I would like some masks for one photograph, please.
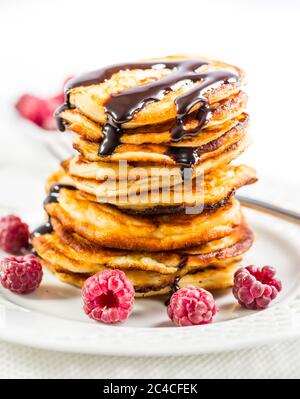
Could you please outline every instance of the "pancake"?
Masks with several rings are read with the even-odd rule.
[[[136,297],[167,294],[187,285],[205,288],[210,290],[230,287],[239,261],[252,244],[254,237],[243,216],[239,202],[233,194],[241,187],[256,182],[255,170],[245,165],[231,166],[231,162],[247,148],[251,141],[248,133],[249,119],[246,109],[248,99],[244,91],[245,75],[241,69],[226,63],[199,57],[174,56],[140,62],[115,65],[91,72],[70,80],[65,86],[65,103],[55,112],[60,131],[67,129],[73,133],[73,146],[79,155],[62,162],[61,168],[50,175],[46,187],[48,195],[43,205],[50,220],[32,234],[32,244],[42,263],[63,281],[81,287],[87,278],[106,269],[122,269],[134,286]]]
[[[117,161],[156,163],[166,165],[172,165],[176,166],[178,162],[176,149],[181,147],[153,144],[144,144],[140,145],[130,144],[120,144],[111,155],[101,156],[99,154],[99,144],[85,140],[81,136],[74,134],[73,147],[87,160],[92,161],[119,162]],[[201,163],[208,159],[219,155],[226,151],[232,146],[243,139],[247,133],[247,122],[238,124],[218,138],[198,147],[192,147],[193,152],[195,153],[194,157],[199,157]],[[189,148],[186,144],[183,148]]]
[[[178,282],[178,288],[182,288],[186,286],[192,286],[206,289],[207,290],[217,290],[229,288],[233,285],[233,277],[235,272],[239,266],[240,258],[236,258],[230,262],[224,263],[222,267],[214,268],[216,267],[208,267],[195,273],[189,273],[182,277]]]
[[[89,74],[86,80],[79,79],[75,85],[71,81],[69,95],[69,101],[71,106],[76,108],[90,119],[101,124],[107,123],[106,103],[111,97],[122,93],[129,94],[127,90],[141,86],[145,90],[147,85],[167,76],[174,74],[174,69],[170,68],[152,68],[151,65],[147,68],[141,69],[137,63],[136,67],[120,66],[108,69],[114,71],[103,81],[98,82],[90,80],[91,84],[89,86],[89,76],[96,76],[97,72]],[[159,124],[176,118],[177,114],[177,110],[175,104],[175,100],[197,86],[201,80],[199,77],[198,81],[194,81],[186,79],[181,81],[170,91],[166,91],[161,95],[159,100],[149,102],[141,109],[136,112],[131,120],[123,124],[123,128],[129,129],[152,124]],[[223,70],[231,72],[237,76],[237,81],[233,82],[225,81],[216,87],[214,86],[203,95],[210,106],[218,102],[239,92],[245,81],[245,74],[238,68],[228,64],[217,61],[205,59],[201,57],[201,60],[206,61],[208,65],[203,65],[197,69],[197,72],[206,73]],[[162,64],[166,62],[173,62],[186,60],[190,57],[167,57],[162,59],[150,60],[154,63]],[[190,109],[190,113],[199,108],[199,103]],[[200,58],[194,57],[195,60],[200,60]],[[84,82],[81,86],[80,81]]]
[[[161,215],[148,217],[142,216],[129,215],[110,205],[99,204],[81,198],[75,190],[61,189],[58,198],[58,202],[47,203],[45,208],[49,216],[56,218],[67,228],[71,229],[91,241],[106,247],[133,250],[161,251],[184,248],[223,237],[231,233],[232,229],[241,222],[240,204],[234,197],[224,206],[214,211],[207,211],[197,215],[177,215],[175,219],[172,215]]]
[[[82,157],[74,157],[62,164],[67,169],[69,174],[83,178],[96,180],[99,182],[106,181],[108,193],[110,191],[108,186],[110,181],[112,181],[112,186],[115,191],[115,181],[127,180],[127,182],[139,180],[139,186],[141,191],[148,191],[148,184],[153,190],[160,189],[162,178],[172,179],[173,185],[182,183],[182,171],[181,167],[164,165],[162,168],[158,168],[153,165],[142,162],[138,164],[132,163],[124,164],[116,162],[91,162]],[[247,134],[244,138],[231,146],[227,147],[225,151],[202,161],[192,169],[192,178],[199,176],[227,165],[241,154],[250,144],[250,138]],[[143,180],[145,180],[145,187],[143,187]],[[118,194],[112,192],[111,196]],[[138,166],[142,168],[139,170]]]
[[[237,258],[229,262],[225,262],[217,268],[210,266],[206,267],[195,273],[190,273],[176,280],[176,285],[179,288],[183,288],[184,286],[191,285],[209,290],[225,289],[233,285],[233,274],[237,269],[240,258]],[[138,271],[125,271],[126,275],[132,283],[134,287],[136,297],[147,297],[167,294],[173,291],[175,280],[170,276],[157,273]],[[58,277],[61,281],[78,287],[82,287],[86,279],[91,276],[90,274],[74,273],[68,271],[62,268],[57,265],[41,259],[42,266],[47,268]]]
[[[183,276],[189,272],[203,268],[209,265],[217,267],[223,262],[240,256],[249,249],[253,241],[253,234],[243,218],[241,224],[234,229],[231,234],[221,239],[212,241],[198,246],[181,251],[157,252],[138,252],[104,248],[85,239],[73,231],[67,230],[56,220],[52,218],[51,222],[55,230],[48,234],[33,237],[32,243],[36,251],[41,258],[51,263],[53,263],[70,272],[75,273],[95,273],[106,268],[112,268],[126,270],[139,270],[155,272],[162,274],[167,274]]]
[[[220,102],[215,104],[211,110],[211,116],[200,135],[191,138],[185,137],[178,143],[172,144],[175,146],[202,146],[204,138],[207,140],[210,134],[216,135],[220,131],[220,135],[226,131],[225,129],[229,130],[231,126],[239,121],[239,118],[245,118],[244,112],[247,104],[247,97],[244,92],[240,92],[235,95],[225,99]],[[140,128],[132,129],[126,129],[120,139],[120,144],[133,144],[137,145],[146,144],[169,144],[172,140],[171,129],[175,123],[172,120],[161,124],[144,126]],[[103,129],[102,125],[91,120],[75,108],[64,110],[60,115],[67,124],[69,130],[76,133],[86,140],[97,143],[101,142],[103,138]],[[185,129],[190,130],[196,128],[198,123],[195,119],[195,115],[192,114],[185,122]]]
[[[48,190],[51,184],[60,183],[70,184],[82,192],[92,195],[88,199],[95,202],[112,204],[128,212],[134,213],[149,214],[180,212],[185,212],[187,207],[193,207],[201,205],[200,209],[215,209],[226,204],[232,195],[239,187],[256,182],[256,175],[254,170],[246,165],[234,166],[228,166],[205,175],[203,180],[196,182],[196,180],[191,181],[190,184],[182,184],[174,186],[168,190],[160,190],[156,192],[143,192],[142,189],[145,185],[139,186],[139,181],[135,182],[126,182],[127,184],[116,182],[115,192],[110,190],[112,185],[109,181],[103,182],[99,182],[96,180],[82,178],[68,174],[68,165],[65,165],[65,169],[60,170],[51,175],[49,179]]]

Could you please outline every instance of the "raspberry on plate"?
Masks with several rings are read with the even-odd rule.
[[[92,319],[106,323],[116,323],[126,320],[129,316],[132,310],[134,302],[134,289],[131,283],[128,279],[123,271],[117,270],[104,270],[87,279],[82,290],[82,294],[84,305],[84,311]]]
[[[22,294],[26,294],[32,292],[39,287],[42,279],[43,273],[40,263],[38,258],[31,254],[23,256],[17,257],[12,256],[4,258],[0,260],[0,281],[3,287],[6,288],[15,293]]]
[[[12,254],[17,255],[22,254],[23,250],[27,248],[29,244],[29,239],[30,235],[28,225],[25,223],[18,217],[14,215],[10,215],[0,218],[0,248],[5,251]]]
[[[178,326],[189,326],[207,324],[211,323],[216,312],[216,304],[212,294],[204,289],[191,286],[187,286],[180,289],[173,294],[170,300],[170,302],[167,308],[167,312],[171,320]]]
[[[234,279],[233,293],[235,297],[241,305],[249,309],[264,309],[269,305],[271,301],[275,299],[282,288],[281,281],[275,277],[276,271],[273,267],[265,266],[261,268],[252,265],[247,267],[238,269],[235,274]]]

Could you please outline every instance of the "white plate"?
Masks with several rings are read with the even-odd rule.
[[[80,290],[59,282],[47,272],[39,290],[27,296],[15,295],[4,289],[0,288],[0,338],[14,342],[41,348],[73,352],[116,355],[181,355],[207,353],[252,346],[300,335],[300,269],[299,228],[287,222],[248,210],[245,211],[257,237],[255,245],[242,263],[262,265],[269,264],[275,266],[283,283],[283,291],[267,310],[257,312],[241,309],[228,289],[215,295],[219,311],[213,324],[205,326],[177,328],[172,325],[167,316],[164,301],[158,298],[137,300],[131,317],[123,324],[112,326],[96,323],[87,318],[82,310]]]

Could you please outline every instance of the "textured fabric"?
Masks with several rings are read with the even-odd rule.
[[[120,378],[237,378],[300,378],[300,340],[290,342],[246,350],[208,355],[182,357],[149,358],[139,357],[133,358],[103,357],[43,351],[0,342],[0,378]]]

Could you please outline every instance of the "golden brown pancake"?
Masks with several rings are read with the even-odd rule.
[[[139,187],[140,191],[148,191],[150,185],[153,190],[158,190],[161,186],[161,179],[166,179],[173,185],[182,184],[182,171],[180,167],[174,166],[163,165],[163,167],[157,167],[148,163],[128,163],[126,166],[126,174],[118,162],[91,162],[81,157],[74,157],[63,163],[63,166],[71,176],[82,178],[96,180],[100,182],[106,181],[106,192],[102,195],[113,196],[117,195],[115,183],[117,181],[127,180],[128,184],[133,181],[134,183],[139,179]],[[226,166],[243,152],[250,145],[250,139],[247,134],[242,140],[234,144],[219,154],[203,160],[192,169],[192,177],[194,178]],[[50,183],[55,183],[55,175]],[[110,180],[112,182],[111,189],[109,185]]]
[[[197,215],[161,215],[148,217],[142,216],[129,215],[110,205],[96,203],[81,198],[76,191],[63,188],[59,192],[58,201],[46,204],[45,208],[49,216],[58,219],[62,225],[76,232],[80,235],[104,247],[134,250],[161,251],[184,248],[223,237],[231,233],[233,228],[240,224],[241,220],[240,204],[234,197],[224,206],[214,211],[206,211]]]
[[[207,265],[218,267],[220,263],[240,256],[249,249],[253,241],[253,233],[247,225],[244,219],[238,227],[233,230],[231,234],[218,240],[211,241],[207,243],[181,251],[157,252],[144,252],[126,251],[104,248],[91,242],[72,231],[65,229],[57,220],[52,219],[52,224],[55,230],[51,233],[34,237],[32,243],[36,251],[41,258],[57,265],[73,273],[95,273],[106,268],[110,268],[126,270],[139,270],[155,272],[162,274],[167,274],[183,276],[187,273],[207,267]]]
[[[176,166],[176,160],[172,154],[172,146],[153,144],[144,144],[140,145],[130,144],[120,144],[111,155],[105,156],[100,156],[98,153],[100,144],[85,140],[80,135],[75,135],[73,141],[73,147],[86,159],[93,162],[95,161],[114,162],[120,161],[135,162],[156,163],[166,165],[172,165]],[[218,156],[225,152],[235,144],[244,139],[247,133],[247,123],[240,123],[228,131],[218,138],[199,147],[195,150],[200,158],[200,163],[204,162],[208,159]]]
[[[173,143],[174,146],[198,146],[202,145],[202,140],[207,140],[210,134],[214,133],[215,135],[219,132],[220,135],[230,129],[233,124],[237,124],[238,121],[246,117],[244,113],[247,103],[247,96],[243,91],[239,93],[223,100],[219,103],[214,104],[211,113],[211,117],[199,135],[192,138],[186,137],[178,143]],[[172,141],[171,134],[171,129],[175,122],[171,121],[156,125],[150,125],[139,128],[126,130],[120,139],[121,144],[133,144],[137,145],[146,144],[168,144]],[[84,139],[96,143],[100,143],[103,138],[103,129],[101,124],[92,121],[76,109],[68,109],[61,112],[61,117],[67,122],[68,130],[75,132]],[[185,130],[191,130],[197,127],[198,122],[193,114],[185,121]]]
[[[145,85],[175,72],[169,68],[156,69],[151,68],[143,69],[121,70],[115,73],[103,82],[86,86],[81,86],[73,88],[70,92],[69,97],[70,104],[90,119],[103,125],[107,122],[107,114],[105,108],[106,103],[113,94],[117,94],[125,90],[143,85]],[[123,129],[130,129],[142,126],[163,123],[175,119],[177,115],[175,101],[178,97],[187,92],[197,85],[200,81],[183,81],[170,91],[166,92],[159,101],[151,102],[135,113],[133,118],[128,122],[123,124]],[[235,73],[239,78],[239,81],[234,83],[226,82],[212,88],[204,94],[210,107],[226,98],[227,98],[239,93],[245,82],[245,76],[242,70],[232,65],[212,60],[206,60],[210,63],[199,68],[197,72],[204,73],[219,70],[224,70]],[[167,57],[155,61],[173,61],[188,58],[190,57]],[[190,109],[190,113],[199,108],[199,103]]]
[[[224,289],[232,286],[234,273],[237,269],[240,258],[237,258],[230,261],[220,264],[218,268],[211,266],[201,269],[199,272],[186,274],[186,275],[176,281],[176,286],[182,288],[185,286],[190,285],[210,290]],[[173,291],[174,279],[169,275],[162,275],[158,273],[138,271],[129,271],[124,272],[133,285],[135,290],[135,297],[147,297],[167,294]],[[78,273],[73,273],[66,270],[57,265],[41,259],[42,266],[47,268],[57,276],[61,281],[78,287],[82,287],[86,279],[92,275],[88,274]]]
[[[81,287],[87,278],[105,269],[122,269],[134,286],[136,296],[147,296],[167,294],[188,284],[213,290],[231,286],[234,272],[243,255],[253,244],[253,234],[242,214],[239,203],[234,196],[235,191],[244,185],[256,182],[255,171],[245,165],[229,166],[247,147],[251,141],[248,132],[249,118],[246,112],[247,96],[244,91],[245,73],[235,66],[217,61],[194,57],[175,56],[138,64],[123,64],[106,68],[87,74],[68,83],[64,105],[59,108],[58,121],[60,130],[67,128],[73,132],[73,146],[79,155],[63,162],[60,169],[51,175],[47,183],[48,196],[43,204],[50,219],[46,229],[33,233],[32,243],[44,266],[48,268],[63,281]]]
[[[171,187],[169,190],[160,190],[156,192],[141,191],[146,185],[139,186],[139,181],[122,183],[116,182],[115,191],[112,191],[112,185],[109,181],[101,182],[91,179],[87,179],[70,175],[68,163],[64,163],[65,169],[61,169],[50,176],[48,186],[57,183],[63,183],[72,185],[82,192],[90,195],[88,198],[92,201],[103,203],[109,203],[117,206],[121,209],[134,213],[149,214],[179,212],[184,212],[186,208],[199,205],[203,205],[203,209],[215,209],[227,203],[231,196],[239,187],[256,182],[256,175],[254,170],[246,165],[234,166],[228,166],[205,175],[203,180],[196,182],[195,179],[187,184],[182,184]],[[160,183],[170,183],[165,180]]]

